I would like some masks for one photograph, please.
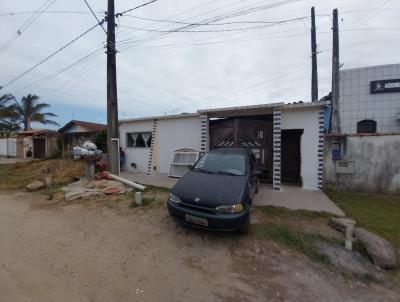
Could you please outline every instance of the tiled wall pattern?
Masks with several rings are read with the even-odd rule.
[[[377,123],[377,132],[400,132],[400,121],[396,121],[396,114],[400,112],[400,92],[373,94],[370,93],[370,81],[390,79],[400,79],[400,64],[395,64],[391,65],[386,65],[362,68],[344,70],[340,71],[340,98],[339,102],[342,133],[357,133],[357,122],[366,119],[374,119]]]

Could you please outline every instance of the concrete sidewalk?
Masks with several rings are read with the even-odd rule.
[[[253,203],[254,206],[267,206],[284,207],[293,210],[300,210],[300,209],[312,211],[331,213],[338,216],[345,216],[345,213],[337,206],[320,190],[307,190],[293,186],[282,186],[280,191],[272,190],[271,186],[265,185],[260,185],[259,193],[255,197]]]
[[[311,211],[326,212],[339,216],[345,216],[344,212],[339,208],[320,190],[305,190],[301,188],[293,186],[284,186],[283,184],[281,191],[274,191],[270,185],[260,185],[259,193],[255,197],[253,203],[254,206],[268,206],[283,207],[294,210],[302,209]],[[167,188],[172,188],[179,179],[169,177],[166,175],[148,175],[145,173],[136,173],[121,171],[121,176],[129,180],[145,185],[149,185]]]

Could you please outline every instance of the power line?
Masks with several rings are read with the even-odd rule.
[[[125,16],[137,19],[155,22],[160,23],[181,24],[185,25],[202,26],[220,26],[224,25],[243,24],[272,24],[279,23],[279,21],[240,21],[232,22],[214,23],[208,24],[210,23],[193,23],[177,21],[173,21],[160,19],[155,19],[140,17],[133,15],[126,14]]]
[[[49,79],[53,80],[57,78],[60,75],[72,69],[79,64],[80,64],[89,60],[92,58],[97,57],[92,55],[96,54],[104,47],[96,47],[96,49],[88,54],[87,54],[75,61],[74,61],[61,69],[56,71],[54,74],[47,75],[41,78],[40,78],[33,82],[15,90],[14,89],[14,93],[18,93],[20,91],[28,88],[38,84]]]
[[[47,57],[24,72],[7,83],[1,88],[7,87],[30,72],[51,58],[66,48],[91,31],[99,25],[100,24],[96,24],[66,44],[48,56]]]
[[[96,15],[87,1],[88,0],[84,0],[85,4],[86,4],[90,11],[93,15],[95,19],[96,19],[98,23],[101,27],[107,36],[107,32],[104,28],[102,23],[104,23],[100,21]]]
[[[262,22],[250,22],[253,23],[263,23],[267,25],[265,25],[255,26],[243,28],[228,29],[214,30],[178,30],[180,29],[174,30],[161,30],[141,28],[126,26],[122,26],[120,27],[130,28],[136,30],[142,31],[159,32],[165,33],[174,32],[197,32],[201,33],[208,32],[221,32],[238,31],[242,31],[254,29],[258,29],[272,26],[285,23],[307,19],[309,17],[301,17],[297,18],[274,22],[270,22],[266,21]],[[199,26],[204,25],[215,25],[213,24],[193,23],[189,23],[187,24]],[[220,23],[216,25],[220,25],[224,23]]]
[[[202,20],[202,21],[196,23],[209,24],[223,20],[236,17],[241,16],[258,11],[264,10],[270,8],[300,1],[301,0],[283,0],[285,1],[276,2],[257,6],[253,6],[265,1],[260,1],[252,4],[249,6],[245,6],[237,9],[228,13],[223,14]],[[166,35],[172,32],[164,32],[145,38],[133,40],[129,39],[121,40],[117,42],[121,43],[122,42],[126,44],[136,44],[140,42],[144,42],[153,41],[158,39],[165,35]],[[199,14],[190,18],[195,18],[199,16],[231,6],[244,2],[242,1],[237,1],[237,2],[222,6],[222,7]],[[173,29],[173,31],[180,31],[192,27],[198,26],[200,25],[187,25]]]
[[[64,10],[60,11],[37,10],[35,11],[26,11],[8,12],[0,13],[0,17],[5,16],[14,16],[28,14],[35,14],[39,13],[44,14],[79,14],[86,15],[91,14],[90,12],[82,11],[68,11]],[[96,14],[104,14],[104,11],[97,11]]]
[[[46,2],[38,9],[42,10],[38,13],[33,14],[33,15],[26,20],[18,29],[15,33],[11,35],[9,39],[0,47],[0,53],[8,48],[20,37],[22,33],[26,30],[42,15],[56,0],[46,0]]]
[[[159,0],[153,0],[148,2],[147,2],[135,7],[124,11],[120,13],[117,13],[116,15],[117,19],[119,16],[124,16],[122,15],[126,13],[137,9],[148,5],[157,1]]]
[[[266,28],[267,27],[292,21],[297,21],[302,20],[307,18],[309,17],[301,17],[303,18],[291,19],[293,20],[282,21],[278,23],[256,26],[241,28],[230,29],[210,30],[182,30],[178,29],[174,30],[163,30],[149,29],[141,28],[126,26],[121,25],[121,27],[128,28],[141,31],[157,32],[166,33],[176,33],[183,32],[190,33],[188,32],[195,33],[217,32],[225,32],[242,31],[258,29]],[[200,23],[198,23],[198,25],[203,25]],[[213,25],[211,24],[204,24],[207,25]]]

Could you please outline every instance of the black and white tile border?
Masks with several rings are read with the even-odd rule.
[[[209,148],[209,144],[208,139],[209,136],[208,131],[209,119],[207,115],[202,115],[200,116],[201,122],[201,137],[200,152],[207,152]]]
[[[281,112],[282,114],[281,108],[274,108],[273,113],[273,189],[276,190],[280,190],[281,186]]]
[[[321,189],[323,184],[323,180],[324,162],[323,154],[324,152],[324,128],[325,112],[325,108],[321,107],[319,112],[318,119],[319,126],[318,147],[318,170],[317,174],[318,180],[318,188]]]
[[[149,176],[152,172],[153,159],[155,144],[156,144],[157,126],[157,119],[154,119],[153,122],[152,136],[151,143],[149,158],[148,163],[147,173]]]

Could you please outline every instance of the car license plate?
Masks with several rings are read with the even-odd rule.
[[[185,215],[185,220],[188,222],[199,225],[204,226],[208,226],[208,220],[204,218],[194,216],[186,214]]]

